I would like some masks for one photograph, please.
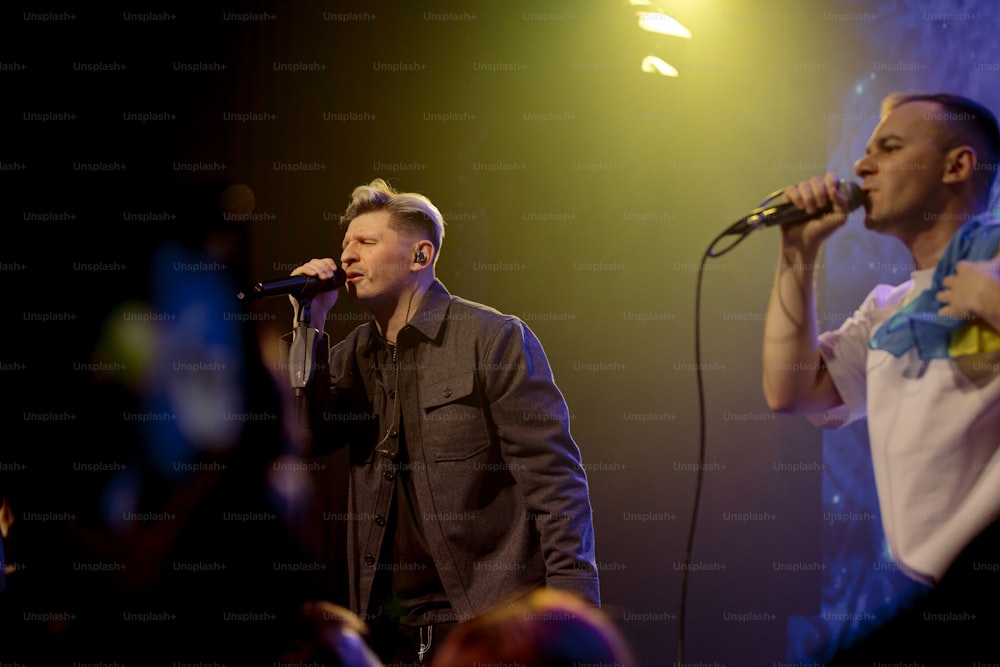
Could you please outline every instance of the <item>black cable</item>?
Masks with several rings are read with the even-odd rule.
[[[705,464],[706,418],[702,371],[700,323],[701,313],[701,290],[705,263],[709,257],[718,257],[728,252],[744,240],[751,230],[744,231],[730,244],[718,252],[712,252],[715,245],[724,237],[731,234],[738,222],[718,235],[709,245],[699,263],[696,284],[695,307],[695,365],[699,410],[699,448],[693,508],[687,540],[681,577],[681,586],[679,614],[679,634],[677,667],[684,667],[684,658],[686,623],[686,605],[689,574],[702,489]],[[774,198],[774,193],[768,199]]]

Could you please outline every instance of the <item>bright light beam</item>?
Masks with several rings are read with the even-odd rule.
[[[690,31],[676,20],[668,15],[661,12],[637,12],[639,24],[640,28],[647,31],[665,35],[675,36],[689,39],[693,36]]]
[[[658,57],[650,55],[645,57],[642,61],[641,68],[643,72],[652,73],[656,73],[664,76],[675,77],[679,75],[678,71],[673,67]]]

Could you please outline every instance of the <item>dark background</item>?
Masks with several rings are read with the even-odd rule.
[[[432,198],[447,219],[439,276],[452,292],[522,317],[541,338],[573,415],[573,431],[589,471],[605,606],[648,666],[672,663],[677,650],[680,585],[703,434],[706,444],[704,479],[688,592],[687,659],[695,664],[770,665],[822,653],[881,604],[850,585],[829,554],[854,539],[867,577],[884,561],[861,428],[838,438],[836,471],[821,434],[800,419],[771,415],[759,390],[761,333],[777,241],[773,232],[758,232],[732,253],[706,262],[700,302],[695,299],[698,268],[714,236],[777,188],[832,168],[846,177],[876,121],[880,96],[897,89],[948,88],[996,103],[995,8],[988,2],[897,3],[679,0],[662,6],[694,33],[690,40],[642,32],[626,2],[371,2],[207,3],[186,9],[7,7],[0,11],[2,258],[7,310],[2,486],[16,520],[6,541],[5,637],[68,662],[128,659],[136,646],[160,645],[163,661],[204,661],[267,656],[299,632],[288,609],[304,594],[341,595],[336,521],[302,532],[295,489],[308,489],[314,518],[342,509],[343,469],[336,456],[304,474],[286,459],[295,449],[275,356],[277,336],[290,327],[291,311],[282,298],[246,304],[234,296],[254,282],[284,275],[310,257],[339,256],[338,218],[355,186],[377,177]],[[912,268],[894,245],[873,238],[854,220],[831,241],[821,291],[824,326],[838,325],[876,281],[901,282]],[[362,312],[341,299],[326,328],[336,338],[358,325]],[[677,79],[643,73],[638,62],[653,53],[679,69]],[[829,520],[846,498],[861,519]],[[695,317],[700,306],[701,358],[695,356]],[[248,621],[218,619],[239,612],[266,616]],[[899,581],[861,582],[891,593]],[[300,563],[301,573],[276,569],[275,563]]]

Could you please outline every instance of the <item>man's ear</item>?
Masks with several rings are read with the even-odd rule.
[[[412,270],[421,270],[425,267],[433,265],[435,254],[434,245],[427,240],[421,240],[416,243],[414,250],[413,263],[415,265]]]
[[[942,179],[943,183],[957,183],[972,179],[975,173],[978,162],[978,156],[974,148],[969,145],[961,145],[948,151],[945,156],[945,167]]]

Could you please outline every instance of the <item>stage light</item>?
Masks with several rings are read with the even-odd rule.
[[[692,35],[690,31],[678,21],[664,12],[658,6],[654,6],[652,0],[628,0],[629,6],[642,8],[634,11],[640,29],[656,34],[691,39]],[[663,76],[674,77],[680,76],[678,70],[655,55],[648,55],[641,62],[641,70],[646,73],[659,74]]]
[[[675,19],[665,13],[659,12],[649,12],[639,11],[637,13],[640,28],[647,31],[665,35],[681,37],[690,39],[692,36],[690,31]]]
[[[677,77],[679,74],[676,69],[658,57],[650,55],[645,57],[642,61],[641,68],[643,72],[660,74],[664,76]]]

